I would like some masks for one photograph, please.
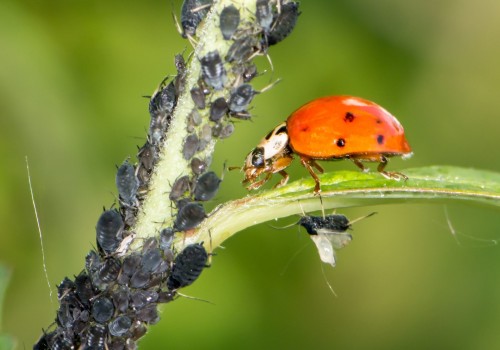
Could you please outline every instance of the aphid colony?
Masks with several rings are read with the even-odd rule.
[[[188,64],[182,55],[176,55],[174,61],[177,73],[174,77],[164,79],[151,97],[149,103],[150,118],[147,139],[137,154],[137,164],[126,161],[117,168],[116,183],[118,194],[118,208],[103,211],[96,223],[96,248],[86,255],[85,269],[72,279],[66,277],[58,286],[59,308],[53,329],[44,332],[33,349],[137,349],[136,341],[146,333],[148,325],[159,321],[157,305],[175,300],[179,289],[188,286],[198,278],[206,265],[209,255],[201,243],[191,244],[176,252],[172,244],[177,233],[194,229],[207,217],[202,203],[215,197],[222,180],[215,172],[209,170],[210,160],[203,152],[213,139],[230,137],[234,130],[233,119],[249,120],[248,106],[258,92],[248,83],[259,74],[252,60],[256,55],[267,55],[267,48],[286,38],[294,28],[299,12],[297,2],[285,0],[257,0],[253,21],[242,21],[241,9],[231,3],[220,12],[220,34],[224,41],[232,41],[227,52],[210,51],[200,57],[190,56],[190,60],[200,60],[200,75],[196,85],[187,87],[186,82]],[[157,236],[145,240],[140,251],[128,252],[129,246],[135,238],[133,230],[138,212],[146,195],[174,113],[179,99],[182,94],[189,94],[194,106],[186,121],[187,135],[182,144],[182,155],[189,168],[175,180],[168,195],[176,207],[177,213],[171,227],[164,228]],[[181,13],[182,36],[195,43],[197,29],[211,8],[213,0],[184,0]]]

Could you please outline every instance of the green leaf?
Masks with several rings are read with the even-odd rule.
[[[5,294],[10,277],[10,271],[2,265],[0,265],[0,318],[3,312],[3,305]],[[14,349],[15,343],[14,339],[7,335],[0,333],[0,350],[7,350]],[[0,331],[1,329],[1,321],[0,323]]]
[[[313,193],[314,181],[308,178],[297,181],[281,188],[267,191],[226,203],[216,208],[195,234],[178,243],[177,248],[195,242],[212,242],[212,248],[216,247],[235,233],[248,227],[270,220],[304,212],[310,212],[324,209],[383,204],[425,202],[432,203],[453,200],[460,200],[500,207],[500,174],[489,171],[448,166],[431,166],[402,170],[408,177],[408,181],[399,181],[386,179],[377,173],[367,173],[348,171],[337,171],[320,176],[321,182],[321,198]]]

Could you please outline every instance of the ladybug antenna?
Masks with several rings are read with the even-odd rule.
[[[376,214],[377,214],[377,212],[373,212],[371,213],[370,213],[364,216],[360,217],[357,218],[351,221],[349,221],[349,226],[359,221],[372,216]]]

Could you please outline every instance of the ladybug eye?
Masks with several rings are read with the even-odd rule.
[[[282,133],[286,133],[287,131],[286,124],[283,124],[277,131],[276,129],[276,133],[277,135]]]
[[[336,145],[339,147],[344,147],[345,145],[345,139],[341,138],[337,140],[336,141]]]
[[[264,149],[260,147],[258,147],[252,152],[252,156],[251,161],[253,166],[258,167],[263,167],[265,162],[264,155]]]

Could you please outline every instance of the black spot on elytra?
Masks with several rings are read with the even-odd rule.
[[[378,135],[377,138],[377,142],[380,146],[381,145],[384,143],[384,136],[382,135]]]
[[[376,122],[377,124],[381,124],[383,122],[379,119],[377,119]]]
[[[307,126],[303,126],[305,127],[302,127],[301,131],[303,132],[307,132],[309,129],[309,127]]]
[[[355,117],[352,113],[348,112],[345,114],[344,121],[347,122],[352,122],[354,121]]]
[[[345,143],[345,139],[341,138],[337,140],[336,141],[336,145],[339,147],[344,147],[346,142]]]

